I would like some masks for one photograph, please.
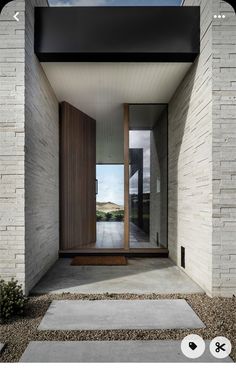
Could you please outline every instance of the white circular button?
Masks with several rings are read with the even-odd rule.
[[[211,341],[210,346],[210,351],[213,356],[217,358],[221,359],[225,358],[230,355],[231,351],[232,348],[231,343],[227,338],[220,336],[218,337],[216,337]]]
[[[194,334],[190,334],[183,339],[181,343],[181,348],[182,352],[186,357],[191,358],[193,359],[198,358],[204,353],[205,349],[205,343],[203,339],[198,335]]]

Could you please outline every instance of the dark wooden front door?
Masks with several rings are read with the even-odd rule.
[[[95,120],[66,102],[62,102],[60,109],[60,250],[68,250],[77,249],[92,243],[96,242],[96,185],[95,181],[96,177],[96,124]]]

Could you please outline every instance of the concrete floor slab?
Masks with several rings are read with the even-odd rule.
[[[61,293],[65,292],[76,293],[96,294],[101,293],[133,293],[137,294],[152,293],[166,294],[173,293],[181,293],[185,294],[192,293],[203,293],[203,290],[181,270],[168,259],[162,258],[138,258],[128,259],[128,266],[70,266],[71,259],[59,259],[33,290],[32,292],[36,294],[49,293]]]
[[[205,327],[203,323],[184,299],[178,299],[176,300],[93,300],[54,300],[47,311],[38,328],[40,330],[88,330],[121,329],[188,329],[201,328]]]
[[[181,351],[181,341],[172,341],[160,340],[156,341],[73,341],[64,342],[62,341],[48,341],[30,342],[20,361],[21,362],[36,362],[40,363],[47,362],[76,362],[74,363],[83,362],[155,362],[227,362],[232,362],[230,356],[222,360],[214,358],[209,351],[209,340],[206,344],[206,349],[204,354],[198,359],[190,359],[185,357]]]

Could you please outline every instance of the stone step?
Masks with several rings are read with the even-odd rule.
[[[177,299],[175,300],[83,300],[54,300],[51,304],[39,326],[38,330],[97,330],[134,329],[186,329],[201,328],[205,327],[203,323],[184,299]]]
[[[156,341],[50,341],[46,341],[30,342],[21,359],[20,362],[36,362],[40,363],[45,362],[75,362],[73,363],[83,362],[168,362],[232,362],[230,357],[223,359],[217,359],[210,354],[209,347],[209,340],[206,344],[206,349],[203,355],[196,359],[190,359],[185,357],[181,351],[181,341],[166,340],[158,340]]]

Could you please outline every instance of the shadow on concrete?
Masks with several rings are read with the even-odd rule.
[[[155,258],[149,259],[134,258],[128,260],[129,264],[126,266],[70,266],[71,259],[59,259],[52,268],[35,287],[31,292],[35,294],[52,293],[62,293],[64,292],[77,293],[135,293],[141,294],[146,293],[184,293],[203,292],[191,279],[168,259],[163,258],[159,259]]]

